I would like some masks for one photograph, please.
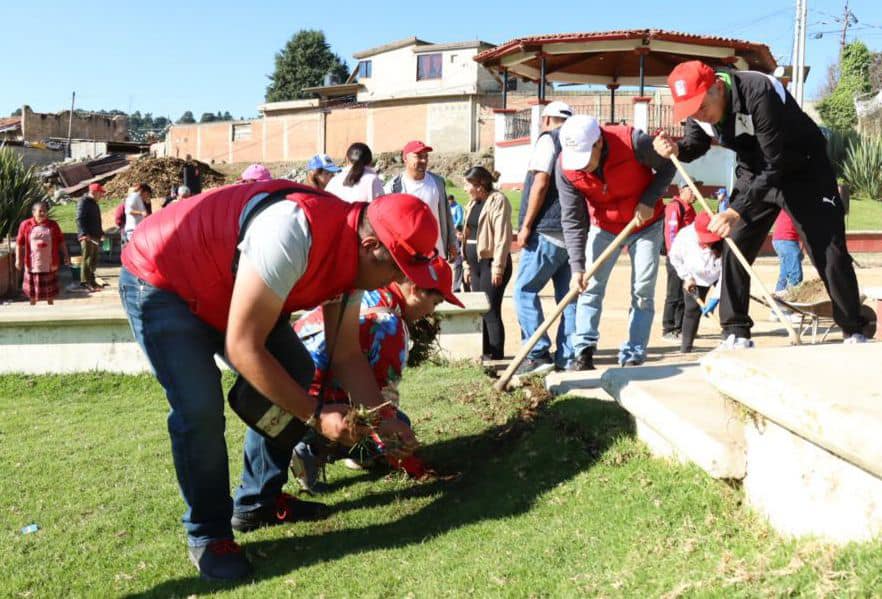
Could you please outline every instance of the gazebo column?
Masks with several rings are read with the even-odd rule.
[[[633,98],[633,127],[642,130],[647,133],[653,133],[649,129],[649,110],[651,101],[651,97],[646,97],[641,95]]]
[[[616,90],[620,87],[618,83],[611,83],[607,84],[607,88],[610,92],[610,109],[611,107],[609,123],[615,124],[615,94]]]
[[[650,52],[649,48],[639,48],[635,51],[639,54],[639,96],[644,96],[645,80],[645,61],[646,55]]]
[[[506,67],[503,71],[503,79],[502,102],[502,108],[503,110],[507,109],[507,99],[508,89],[509,75],[508,70]]]
[[[545,102],[546,92],[546,57],[543,53],[540,58],[540,79],[538,89],[538,100],[541,102]]]

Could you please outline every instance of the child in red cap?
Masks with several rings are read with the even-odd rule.
[[[719,281],[721,270],[721,262],[722,238],[708,230],[710,214],[703,212],[695,218],[694,223],[681,229],[675,238],[668,253],[668,261],[674,268],[678,277],[683,281],[684,299],[684,311],[681,338],[681,352],[686,353],[691,352],[702,312],[702,308],[699,304],[697,298],[703,301],[707,298],[709,290]],[[707,305],[712,309],[713,298]]]

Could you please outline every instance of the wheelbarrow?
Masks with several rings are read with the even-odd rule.
[[[812,344],[823,343],[832,331],[839,329],[833,317],[833,302],[828,298],[812,302],[792,302],[773,296],[774,300],[782,308],[789,311],[798,317],[798,321],[794,318],[791,322],[796,325],[801,336],[811,333]],[[871,307],[863,304],[866,296],[861,293],[860,298],[862,305],[859,313],[867,320],[867,325],[863,333],[868,339],[874,338],[877,322],[875,310]],[[767,302],[762,299],[751,294],[751,299],[771,309]]]

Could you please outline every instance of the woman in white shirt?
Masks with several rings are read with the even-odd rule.
[[[705,300],[711,287],[715,286],[721,275],[721,260],[722,238],[709,231],[710,214],[703,212],[696,217],[694,223],[680,230],[671,245],[667,258],[683,282],[684,294],[684,313],[681,334],[681,353],[692,352],[694,339],[697,332],[702,311],[696,297]]]
[[[125,222],[123,234],[123,242],[126,243],[130,240],[137,226],[150,214],[147,205],[150,201],[152,190],[148,184],[144,183],[140,183],[132,186],[129,190],[129,193],[125,200]]]
[[[356,142],[349,147],[346,154],[347,166],[330,181],[326,188],[327,191],[350,203],[357,202],[369,202],[384,194],[382,182],[377,173],[371,166],[373,158],[370,148],[364,143]]]

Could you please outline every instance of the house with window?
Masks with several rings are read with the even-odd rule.
[[[502,105],[504,78],[473,60],[477,54],[495,46],[480,40],[438,43],[411,37],[354,53],[356,62],[347,80],[342,82],[327,80],[325,85],[305,89],[312,98],[266,103],[257,106],[262,118],[246,122],[176,125],[170,130],[166,146],[169,154],[182,156],[189,153],[201,160],[220,160],[232,162],[302,160],[320,151],[341,159],[350,144],[357,141],[366,142],[376,153],[399,151],[408,140],[421,139],[440,152],[476,151],[491,147],[494,142],[494,110]],[[507,84],[507,91],[535,96],[536,84],[511,77]]]

